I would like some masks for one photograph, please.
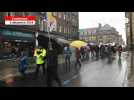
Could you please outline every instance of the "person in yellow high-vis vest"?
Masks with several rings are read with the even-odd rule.
[[[36,49],[35,48],[34,55],[36,58],[36,65],[37,65],[35,73],[36,75],[37,76],[39,72],[40,66],[42,66],[43,72],[44,75],[45,73],[45,63],[46,51],[42,46],[38,46],[40,47]]]

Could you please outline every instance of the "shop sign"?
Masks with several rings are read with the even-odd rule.
[[[2,30],[1,34],[2,33],[4,35],[9,36],[22,37],[26,37],[33,38],[33,35],[31,34],[20,32],[10,31],[6,30]]]

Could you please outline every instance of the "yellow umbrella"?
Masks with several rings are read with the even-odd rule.
[[[74,41],[70,44],[71,46],[79,48],[79,49],[83,46],[87,46],[87,43],[83,41],[77,40]]]

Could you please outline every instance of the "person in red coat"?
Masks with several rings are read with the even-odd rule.
[[[81,61],[80,57],[81,59],[80,52],[80,51],[77,47],[75,53],[76,61],[75,66],[77,67],[78,63],[80,68],[81,66]]]

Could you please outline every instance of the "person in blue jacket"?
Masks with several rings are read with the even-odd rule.
[[[24,76],[28,65],[28,58],[25,51],[23,51],[22,50],[21,55],[19,59],[19,71],[22,75],[23,76]]]

